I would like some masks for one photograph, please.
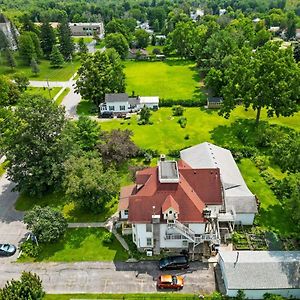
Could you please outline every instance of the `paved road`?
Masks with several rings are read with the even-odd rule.
[[[24,237],[25,233],[27,232],[25,224],[22,221],[23,217],[23,213],[19,212],[14,209],[14,204],[18,196],[18,192],[13,192],[12,190],[15,185],[7,179],[4,174],[0,179],[0,243],[10,243],[18,246],[20,242]],[[14,256],[7,258],[0,257],[0,264],[10,261],[13,261],[17,259],[18,251]]]
[[[74,119],[78,118],[77,114],[76,113],[76,108],[79,103],[81,99],[81,98],[80,94],[75,93],[75,80],[73,80],[75,76],[75,73],[69,81],[48,81],[50,82],[44,81],[30,81],[30,86],[37,87],[56,87],[69,88],[70,92],[66,95],[61,104],[61,105],[65,106],[66,116]]]
[[[41,277],[46,292],[51,293],[138,293],[145,292],[149,293],[156,292],[156,279],[160,273],[157,267],[157,262],[128,263],[120,262],[83,262],[79,263],[33,263],[23,264],[19,263],[11,264],[0,264],[0,287],[2,287],[8,279],[14,278],[18,278],[23,270],[35,272]],[[180,293],[197,293],[201,294],[214,292],[215,288],[215,281],[213,268],[200,263],[192,263],[191,268],[188,272],[183,273],[171,271],[173,273],[185,275],[185,285],[183,289]]]

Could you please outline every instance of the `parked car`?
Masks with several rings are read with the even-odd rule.
[[[172,256],[160,259],[159,263],[159,267],[161,270],[170,269],[185,269],[189,268],[189,266],[188,257],[183,255],[179,256]]]
[[[0,256],[10,256],[14,255],[17,249],[15,248],[17,247],[11,244],[0,244]]]
[[[101,113],[101,118],[113,118],[113,112],[109,111],[105,111]]]
[[[162,275],[158,277],[157,284],[157,288],[162,289],[176,289],[178,290],[183,288],[184,284],[184,280],[183,276],[169,275]]]

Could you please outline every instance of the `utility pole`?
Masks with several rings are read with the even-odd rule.
[[[48,89],[50,100],[52,100],[51,92],[49,84],[49,80],[47,76],[47,80],[46,78],[47,82]]]

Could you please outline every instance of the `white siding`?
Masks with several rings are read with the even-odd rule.
[[[122,211],[121,209],[120,214],[121,219],[126,219],[124,220],[128,219],[128,215],[129,214],[125,215],[125,211],[123,209]]]
[[[251,299],[263,299],[263,295],[266,293],[275,294],[280,295],[286,298],[290,298],[291,296],[297,299],[299,299],[300,297],[300,289],[272,289],[270,290],[243,290],[246,296],[246,298]],[[227,296],[231,297],[235,297],[237,294],[238,290],[227,290],[226,292]]]
[[[151,246],[148,246],[147,243],[147,238],[152,238],[153,236],[152,232],[146,232],[146,224],[135,224],[136,228],[137,246],[139,248],[151,248]],[[153,244],[153,241],[152,242]]]
[[[139,109],[141,109],[145,106],[152,109],[155,107],[158,108],[159,104],[157,103],[141,103],[143,104],[138,104],[137,107]]]
[[[176,240],[167,240],[166,241],[165,236],[167,229],[167,224],[160,224],[160,247],[163,248],[185,248],[183,245],[183,241],[182,239]],[[180,233],[174,230],[171,231],[169,228],[168,232],[173,232],[177,234],[181,234]]]
[[[237,213],[236,216],[236,220],[237,222],[241,222],[244,225],[253,225],[255,214],[253,213]]]
[[[123,112],[127,113],[129,110],[129,106],[128,101],[121,101],[119,102],[107,102],[106,105],[106,110],[102,110],[102,106],[101,108],[101,112],[108,111],[113,111],[109,109],[110,106],[114,106],[114,108],[113,112]],[[125,106],[125,110],[120,110],[120,106]]]
[[[201,234],[205,233],[205,224],[203,223],[192,223],[194,224],[189,224],[189,228],[195,232],[195,234]]]

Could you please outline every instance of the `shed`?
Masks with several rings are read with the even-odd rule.
[[[223,98],[221,97],[208,97],[207,100],[207,108],[218,108],[220,107],[222,102],[223,102]]]
[[[248,299],[263,299],[263,295],[267,293],[280,295],[287,298],[291,297],[300,298],[300,251],[221,251],[219,254],[219,265],[227,297],[236,297],[238,290],[243,290]]]

